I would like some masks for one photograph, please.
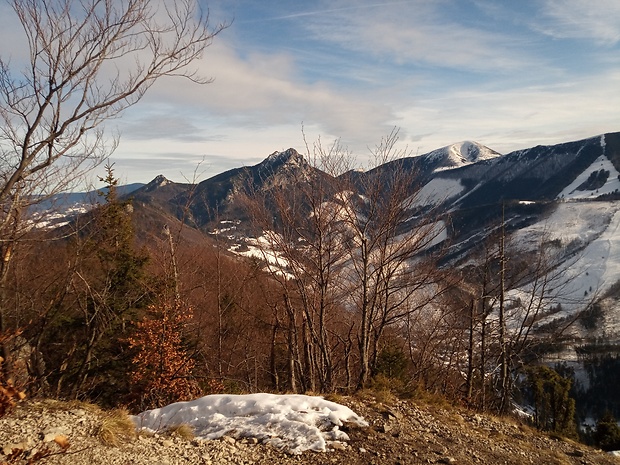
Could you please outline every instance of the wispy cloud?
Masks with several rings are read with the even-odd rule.
[[[532,61],[533,57],[523,53],[523,44],[508,36],[486,30],[477,25],[467,25],[446,14],[452,2],[430,2],[419,0],[389,4],[369,12],[359,8],[335,8],[332,14],[315,18],[305,22],[301,26],[311,31],[316,38],[367,56],[384,64],[394,61],[398,64],[459,69],[463,71],[487,71],[492,69],[496,72],[513,71]]]
[[[231,167],[257,163],[271,152],[291,147],[304,150],[302,123],[309,142],[321,137],[326,144],[339,137],[360,158],[395,126],[400,127],[402,139],[413,151],[423,153],[459,140],[473,139],[504,152],[533,145],[555,143],[620,129],[620,0],[555,0],[526,0],[508,3],[491,0],[322,0],[283,2],[276,0],[208,0],[213,21],[234,21],[231,27],[218,36],[198,64],[201,74],[216,80],[205,87],[180,79],[164,79],[153,87],[142,102],[114,122],[121,128],[122,140],[115,157],[119,169],[131,170],[143,182],[160,173],[180,182],[200,164],[208,177]],[[13,43],[21,33],[6,4],[0,3],[0,56],[14,56],[13,64],[27,55],[24,43]]]
[[[188,142],[204,142],[222,139],[222,135],[209,135],[204,129],[197,126],[188,118],[182,115],[166,114],[153,113],[155,114],[146,113],[148,114],[141,114],[134,118],[128,117],[124,118],[119,131],[124,139],[135,140],[147,140],[151,141],[164,139],[168,140]]]
[[[613,45],[620,42],[620,3],[616,0],[598,0],[594,3],[590,0],[545,0],[542,9],[542,16],[536,24],[540,31],[553,37],[564,38],[591,39],[601,43]]]
[[[345,6],[333,8],[327,7],[310,10],[263,18],[255,20],[247,20],[243,22],[250,23],[272,21],[285,20],[317,16],[323,16],[335,13],[344,13],[354,11],[382,8],[389,6],[411,3],[415,0],[402,0],[398,1],[392,1],[380,3],[363,4],[358,2],[349,6]]]
[[[213,46],[213,53],[206,57],[203,64],[205,74],[217,73],[215,81],[205,86],[194,86],[182,81],[169,81],[156,85],[148,101],[164,101],[168,105],[185,106],[188,112],[202,113],[202,118],[218,118],[218,126],[227,123],[248,129],[282,125],[296,125],[299,129],[303,121],[321,126],[325,134],[352,138],[359,134],[378,133],[384,134],[396,116],[386,103],[375,99],[369,99],[367,94],[359,93],[354,89],[345,89],[324,81],[306,84],[298,74],[294,58],[286,53],[261,54],[255,53],[242,57],[232,49],[221,43]]]
[[[620,71],[612,71],[602,76],[565,82],[561,85],[550,83],[546,85],[495,91],[482,87],[419,100],[417,107],[405,111],[401,116],[411,130],[412,138],[422,153],[449,142],[467,139],[473,139],[503,153],[539,144],[551,144],[593,136],[600,133],[617,131],[618,111],[620,104],[620,94],[614,90],[620,88]]]

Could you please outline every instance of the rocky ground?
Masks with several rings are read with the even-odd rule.
[[[21,403],[0,420],[0,464],[44,463],[81,465],[178,464],[226,465],[277,464],[373,464],[377,465],[416,464],[563,464],[620,465],[620,459],[571,441],[541,435],[527,426],[509,419],[491,417],[464,410],[406,401],[379,402],[375,398],[332,399],[350,407],[369,422],[370,427],[349,429],[350,442],[344,447],[340,443],[333,444],[334,449],[325,453],[307,452],[298,456],[292,456],[272,447],[260,444],[251,438],[238,441],[230,437],[212,441],[201,441],[188,436],[186,431],[168,432],[155,435],[138,434],[127,428],[127,417],[117,412],[104,412],[88,404],[33,400]]]

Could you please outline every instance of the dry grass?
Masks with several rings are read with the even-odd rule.
[[[568,459],[563,453],[554,451],[549,458],[550,462],[550,464],[555,465],[572,465],[573,462]]]
[[[178,425],[172,425],[167,428],[167,432],[172,436],[176,436],[186,440],[192,440],[195,436],[192,427],[186,424],[180,424]]]
[[[105,413],[104,412],[102,422],[97,435],[103,444],[111,446],[116,446],[122,443],[132,441],[136,436],[136,427],[134,423],[130,418],[126,410],[122,409],[116,409]]]
[[[329,393],[324,395],[324,398],[329,401],[337,403],[342,404],[344,400],[344,396],[338,393]]]
[[[51,399],[44,399],[43,401],[33,404],[33,407],[39,406],[43,409],[50,410],[61,410],[65,411],[78,410],[83,410],[92,413],[100,413],[101,409],[98,405],[91,403],[78,400],[74,400],[66,401]]]
[[[428,407],[432,407],[437,408],[448,411],[455,411],[455,406],[447,398],[437,393],[430,392],[422,388],[418,388],[411,392],[411,399],[418,404],[424,405]]]
[[[362,389],[355,394],[360,400],[373,404],[394,405],[398,399],[396,395],[389,390],[385,389]]]

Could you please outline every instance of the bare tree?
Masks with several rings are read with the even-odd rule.
[[[252,214],[264,235],[257,245],[275,281],[280,284],[284,296],[283,305],[289,320],[291,352],[291,383],[296,382],[295,373],[300,372],[303,389],[332,390],[336,385],[337,371],[346,381],[346,387],[350,387],[352,359],[357,356],[355,387],[362,387],[370,378],[386,328],[404,326],[407,316],[421,310],[445,291],[447,282],[437,268],[431,250],[443,237],[444,229],[436,208],[420,200],[415,174],[401,157],[407,153],[395,149],[399,134],[395,130],[377,147],[375,165],[378,169],[365,172],[346,170],[350,165],[350,155],[336,144],[325,151],[317,141],[311,155],[311,166],[323,169],[311,172],[297,171],[299,179],[289,179],[288,183],[251,195]],[[356,338],[357,354],[352,350]]]
[[[511,405],[515,377],[530,362],[535,348],[543,339],[548,344],[561,337],[563,332],[575,321],[576,317],[564,319],[558,327],[544,332],[538,331],[538,325],[544,318],[552,315],[554,306],[563,301],[575,306],[586,306],[586,302],[577,299],[573,288],[573,279],[565,270],[579,258],[575,255],[566,262],[565,251],[551,241],[548,231],[541,232],[535,242],[526,246],[508,234],[502,205],[501,222],[496,231],[481,245],[479,265],[469,267],[466,271],[467,279],[462,288],[464,292],[470,293],[470,304],[462,306],[467,309],[468,328],[466,394],[467,400],[483,409],[493,408],[500,412],[507,412]],[[493,398],[489,394],[489,381],[493,387]]]
[[[208,14],[200,10],[194,0],[131,0],[120,2],[113,0],[11,0],[10,4],[25,34],[29,53],[26,65],[21,73],[15,73],[6,57],[0,61],[0,334],[6,331],[5,281],[15,246],[24,232],[24,217],[27,207],[35,197],[63,190],[71,181],[110,154],[116,148],[118,137],[107,139],[104,135],[104,123],[138,102],[155,82],[164,76],[182,76],[200,84],[210,81],[198,75],[192,66],[226,24],[210,27]]]
[[[398,131],[394,130],[391,134],[384,138],[374,151],[376,169],[366,173],[353,182],[362,195],[353,195],[345,201],[344,232],[349,265],[350,294],[359,322],[357,336],[360,361],[358,388],[363,387],[371,377],[381,339],[386,328],[392,325],[404,324],[407,316],[419,311],[436,299],[447,289],[447,282],[436,266],[436,256],[429,250],[443,240],[446,226],[437,207],[428,204],[420,196],[421,185],[413,168],[406,165],[407,150],[397,150]],[[356,191],[353,186],[347,191]]]
[[[252,192],[246,202],[257,228],[265,233],[258,242],[259,249],[273,279],[282,289],[282,301],[280,305],[284,309],[287,321],[289,353],[289,383],[292,390],[311,390],[332,391],[336,383],[336,367],[339,363],[334,354],[339,342],[333,320],[342,308],[342,276],[345,259],[340,225],[344,207],[338,197],[343,184],[335,176],[348,168],[349,158],[337,142],[326,150],[320,143],[314,144],[312,151],[308,148],[308,160],[299,161],[301,169],[292,171],[296,178],[290,179],[285,183],[276,183],[263,192]]]
[[[501,267],[505,269],[499,273],[501,281],[498,306],[499,312],[499,346],[500,356],[499,361],[500,373],[499,382],[500,402],[499,411],[507,411],[510,407],[516,374],[522,371],[525,365],[533,362],[532,356],[535,348],[543,340],[548,343],[553,343],[560,339],[565,331],[575,322],[580,312],[575,312],[575,316],[567,318],[555,328],[540,331],[539,324],[547,317],[553,318],[554,306],[559,306],[562,301],[573,306],[586,308],[597,299],[597,295],[577,297],[573,288],[575,279],[566,271],[580,257],[574,256],[566,260],[565,251],[550,241],[549,231],[543,231],[539,236],[534,250],[525,250],[517,243],[511,244],[500,242],[499,256]]]

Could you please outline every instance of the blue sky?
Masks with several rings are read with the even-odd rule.
[[[215,80],[204,87],[174,78],[159,82],[143,100],[116,121],[122,140],[113,158],[118,174],[128,182],[147,182],[159,173],[177,182],[196,177],[201,180],[233,167],[255,164],[274,151],[292,147],[305,152],[302,129],[310,143],[320,138],[326,146],[337,138],[352,151],[361,166],[367,163],[369,150],[395,127],[400,128],[401,143],[416,155],[459,141],[472,139],[502,153],[539,144],[552,144],[620,130],[620,0],[422,0],[382,1],[372,0],[286,1],[264,0],[209,0],[208,4],[212,22],[232,21],[207,50],[198,66],[201,72]]]

